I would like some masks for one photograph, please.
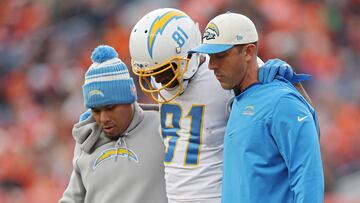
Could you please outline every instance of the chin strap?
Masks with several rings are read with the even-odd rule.
[[[169,94],[173,95],[178,93],[179,89],[179,85],[176,86],[172,88],[167,88],[163,90],[167,91]],[[190,79],[186,79],[188,80],[184,80],[182,83],[182,88],[179,94],[179,95],[183,94],[183,93],[187,87],[188,83],[189,83]]]

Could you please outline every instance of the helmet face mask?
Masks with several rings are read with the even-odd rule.
[[[184,59],[176,57],[163,64],[158,66],[145,69],[138,66],[132,61],[132,67],[133,73],[139,77],[139,84],[142,90],[146,95],[150,97],[155,101],[159,103],[164,103],[173,100],[176,96],[180,95],[183,87],[182,80],[181,82],[183,76],[187,69],[188,65],[189,59]],[[162,90],[172,88],[177,85],[180,87],[176,89],[176,94],[171,96],[171,98],[167,98],[162,94]],[[162,85],[158,88],[154,81],[157,78],[163,79],[160,84]],[[181,68],[184,64],[185,68]]]
[[[129,42],[131,58],[132,69],[135,75],[139,76],[139,83],[143,92],[157,102],[162,103],[168,102],[174,99],[183,92],[186,85],[183,84],[184,80],[191,78],[196,71],[199,64],[199,56],[195,54],[188,58],[187,51],[201,43],[201,35],[197,24],[192,21],[185,13],[176,9],[164,8],[166,9],[158,9],[151,12],[142,17],[134,27],[131,33]],[[166,74],[166,80],[161,80],[161,84],[154,82]],[[171,94],[163,95],[164,91]],[[172,79],[167,78],[172,74]],[[177,91],[170,91],[175,89]]]

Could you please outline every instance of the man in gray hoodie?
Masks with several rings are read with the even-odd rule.
[[[83,86],[83,94],[85,106],[91,110],[92,115],[74,125],[73,136],[76,141],[73,162],[73,169],[69,183],[59,203],[112,203],[116,202],[133,203],[167,203],[165,188],[164,169],[164,149],[159,132],[159,116],[157,111],[143,111],[136,101],[136,88],[126,66],[119,58],[115,50],[108,46],[99,46],[93,52],[91,58],[93,62],[85,76],[85,82]]]

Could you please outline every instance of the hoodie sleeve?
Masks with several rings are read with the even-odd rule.
[[[73,162],[73,169],[71,174],[69,183],[63,194],[62,198],[59,201],[59,203],[79,203],[84,202],[85,197],[86,193],[85,187],[84,187],[80,171],[77,165],[77,157],[80,156],[81,150],[78,144],[75,147],[75,154]]]
[[[299,203],[304,203],[308,202],[319,203],[323,201],[324,184],[323,173],[317,125],[316,118],[312,117],[314,116],[306,103],[296,96],[291,93],[281,97],[274,111],[271,127],[271,132],[288,169],[288,173],[290,188],[293,192],[294,202]]]

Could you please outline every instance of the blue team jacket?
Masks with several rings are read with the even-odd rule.
[[[309,104],[296,90],[291,84],[280,78],[269,84],[255,83],[235,98],[226,130],[224,144],[224,151],[222,201],[224,203],[290,203],[295,202],[314,203],[323,202],[324,181],[318,134],[319,130],[315,112]]]

